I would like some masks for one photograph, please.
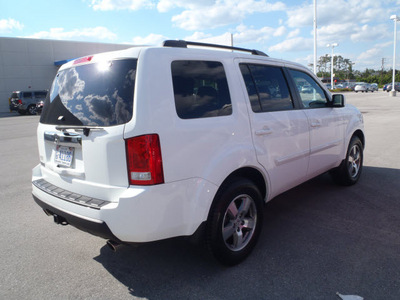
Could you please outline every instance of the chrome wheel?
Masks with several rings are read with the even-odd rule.
[[[358,174],[360,169],[361,163],[361,150],[358,144],[355,144],[350,150],[348,157],[348,170],[351,177],[353,178],[357,177]]]
[[[239,195],[230,203],[225,213],[222,225],[222,234],[225,245],[233,251],[239,251],[246,247],[250,240],[251,240],[256,228],[257,220],[257,209],[254,200],[248,195]]]

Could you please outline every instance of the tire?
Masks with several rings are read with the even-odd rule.
[[[363,160],[363,146],[361,140],[357,136],[353,136],[349,144],[345,160],[343,161],[339,167],[331,171],[331,174],[335,182],[341,185],[348,186],[353,185],[358,182],[362,172]]]
[[[263,220],[263,212],[262,197],[260,192],[256,185],[251,181],[243,178],[239,178],[232,181],[218,192],[215,199],[209,214],[206,231],[206,236],[208,248],[217,260],[223,264],[230,266],[235,265],[243,261],[251,252],[254,248],[256,244],[261,231]]]
[[[29,105],[27,109],[28,114],[31,115],[36,115],[36,106],[34,105]]]

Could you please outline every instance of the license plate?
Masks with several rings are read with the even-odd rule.
[[[68,167],[70,167],[72,162],[74,153],[74,148],[72,147],[58,146],[56,147],[55,158],[55,162],[61,165]]]

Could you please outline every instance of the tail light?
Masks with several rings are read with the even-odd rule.
[[[132,138],[126,140],[126,147],[129,181],[130,185],[152,185],[164,183],[163,169],[160,143],[158,134],[153,134],[151,135],[145,135]]]
[[[22,100],[20,99],[18,99],[18,104],[22,104]]]

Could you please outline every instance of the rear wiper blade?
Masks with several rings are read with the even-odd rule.
[[[87,136],[89,136],[90,131],[93,130],[104,130],[104,128],[96,126],[88,126],[70,125],[58,125],[60,126],[56,126],[56,129],[64,132],[69,129],[78,130],[76,131],[82,130],[84,135]]]

